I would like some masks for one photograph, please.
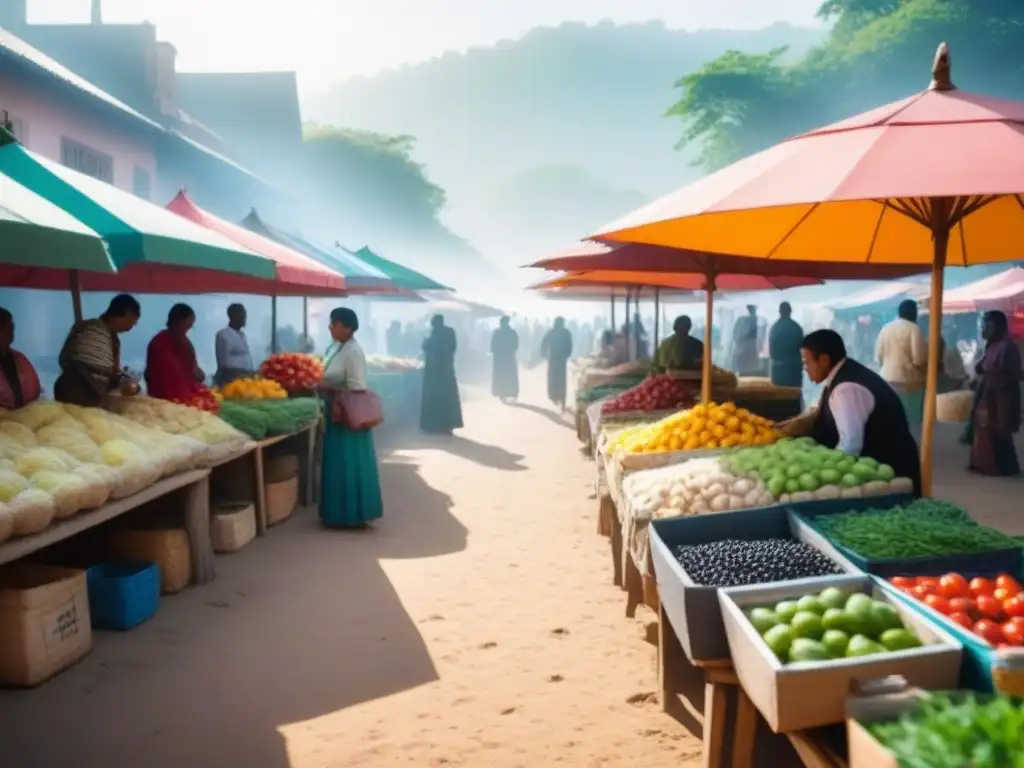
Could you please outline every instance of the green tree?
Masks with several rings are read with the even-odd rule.
[[[945,40],[951,45],[954,82],[995,95],[1014,96],[1024,84],[1024,4],[1016,0],[824,0],[818,14],[832,24],[827,40],[790,65],[783,60],[784,48],[758,55],[730,51],[677,81],[682,97],[668,112],[684,122],[680,146],[696,145],[700,150],[696,164],[710,171],[787,137],[922,90],[928,84],[930,64],[938,43]]]

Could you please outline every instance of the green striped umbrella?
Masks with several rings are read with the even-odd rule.
[[[336,243],[336,247],[386,275],[399,289],[412,291],[431,290],[449,290],[449,288],[416,271],[386,259],[373,252],[369,247],[365,246],[354,252],[348,250]]]

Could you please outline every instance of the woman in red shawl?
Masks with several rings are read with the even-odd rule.
[[[187,335],[195,323],[195,313],[187,304],[176,304],[170,310],[166,329],[157,334],[151,341],[147,349],[147,360],[145,376],[149,396],[180,402],[200,392],[200,384],[205,378],[205,374],[198,366],[195,350]]]
[[[990,311],[983,316],[983,337],[986,342],[984,357],[975,370],[979,378],[975,409],[972,415],[973,435],[970,469],[981,474],[995,476],[1015,476],[1021,474],[1012,436],[1019,431],[1021,424],[1021,358],[1017,345],[1009,335],[1008,322],[1004,312]]]
[[[12,348],[15,330],[15,326],[12,314],[6,308],[0,308],[0,408],[7,410],[15,410],[36,401],[41,395],[41,385],[36,371],[26,356]]]

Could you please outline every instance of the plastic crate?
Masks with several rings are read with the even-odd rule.
[[[1003,573],[1020,574],[1024,563],[1020,546],[1009,547],[973,553],[938,556],[924,556],[883,560],[868,559],[845,547],[833,542],[815,522],[816,518],[831,514],[872,509],[887,509],[905,504],[914,500],[910,494],[894,494],[858,499],[815,501],[788,506],[790,513],[801,519],[816,533],[820,540],[813,541],[814,545],[830,554],[829,549],[833,549],[865,572],[886,578],[897,576],[927,576],[952,572],[964,573],[985,571]]]
[[[118,630],[132,629],[150,619],[157,612],[161,590],[161,576],[159,564],[153,563],[103,562],[90,568],[87,573],[88,591],[92,626],[97,629]]]

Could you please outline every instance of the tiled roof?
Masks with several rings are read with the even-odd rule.
[[[5,29],[0,28],[0,57],[5,57],[33,67],[101,102],[157,130],[163,130],[162,126],[146,117],[123,102],[84,79]]]

